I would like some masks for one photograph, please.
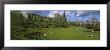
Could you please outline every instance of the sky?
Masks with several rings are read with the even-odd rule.
[[[66,17],[68,21],[83,21],[89,19],[89,18],[95,16],[100,22],[100,10],[65,10],[65,13]],[[64,10],[22,10],[20,11],[24,14],[29,13],[41,15],[41,16],[54,17],[54,14],[57,13],[61,15],[63,15],[64,11]]]

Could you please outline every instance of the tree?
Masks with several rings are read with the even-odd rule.
[[[22,36],[19,34],[26,30],[24,27],[24,23],[23,25],[24,21],[24,17],[21,13],[20,11],[11,11],[11,15],[10,13],[11,17],[11,36],[12,38],[10,39],[23,39],[19,36]]]
[[[67,27],[67,20],[66,22],[64,16],[61,15],[57,13],[53,16],[55,16],[54,19],[54,23],[56,27]]]
[[[67,22],[67,19],[65,13],[66,12],[65,9],[63,15],[65,22]]]
[[[91,31],[99,31],[100,29],[100,22],[98,20],[94,15],[93,17],[91,17],[87,20],[86,21],[86,28],[91,29],[93,30]]]

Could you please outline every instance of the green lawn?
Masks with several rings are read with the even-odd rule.
[[[100,32],[98,31],[93,32],[95,33],[87,32],[87,29],[82,28],[84,27],[79,27],[73,26],[69,28],[39,28],[41,29],[35,28],[29,29],[28,33],[29,31],[38,32],[42,32],[46,34],[46,38],[48,38],[50,40],[100,40]],[[95,36],[89,37],[88,37],[88,34],[92,34]],[[51,34],[51,32],[52,32],[52,33]]]

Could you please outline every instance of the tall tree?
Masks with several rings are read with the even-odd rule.
[[[65,23],[67,19],[66,18],[65,13],[65,9],[63,15],[65,21]]]

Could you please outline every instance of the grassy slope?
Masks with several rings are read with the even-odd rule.
[[[98,39],[99,41],[100,37],[100,32],[94,32],[95,36],[91,37],[86,36],[90,33],[92,32],[83,32],[87,29],[85,29],[81,27],[77,27],[73,26],[74,27],[66,28],[41,28],[41,30],[37,29],[38,28],[32,29],[29,30],[31,31],[38,32],[38,31],[46,33],[47,37],[52,40],[97,40]],[[50,33],[51,31],[52,33],[53,34]]]

